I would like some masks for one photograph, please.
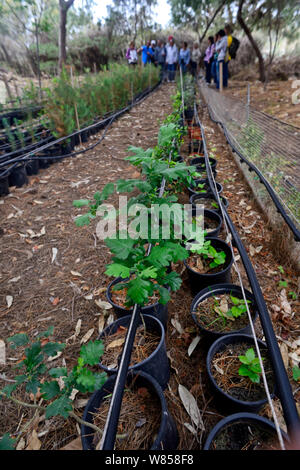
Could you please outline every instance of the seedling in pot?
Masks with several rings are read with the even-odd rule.
[[[217,251],[212,245],[210,240],[207,240],[203,242],[205,243],[192,244],[189,248],[190,252],[201,256],[204,260],[208,260],[209,262],[209,267],[212,269],[224,264],[226,260],[226,253],[223,251]]]
[[[260,383],[260,377],[262,370],[259,362],[259,358],[255,356],[255,353],[253,348],[249,348],[244,355],[239,356],[239,359],[242,364],[239,369],[239,375],[249,377],[250,381],[254,383]],[[264,358],[261,359],[264,360]]]

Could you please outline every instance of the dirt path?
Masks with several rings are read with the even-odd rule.
[[[104,275],[105,265],[109,262],[108,251],[105,245],[95,237],[95,225],[77,229],[73,219],[81,212],[72,206],[73,199],[92,198],[96,191],[101,191],[105,184],[121,178],[132,178],[135,170],[124,159],[129,144],[146,148],[156,145],[159,126],[165,116],[171,112],[171,101],[172,87],[163,86],[141,104],[115,122],[100,145],[93,150],[72,159],[64,160],[39,173],[38,177],[31,177],[29,185],[11,191],[10,196],[0,199],[0,233],[1,241],[0,254],[1,276],[0,316],[1,320],[0,338],[4,339],[18,332],[27,332],[32,336],[54,324],[56,341],[64,342],[73,335],[78,319],[82,320],[81,331],[75,343],[71,341],[64,352],[64,359],[71,368],[74,364],[74,355],[78,354],[81,339],[90,329],[95,328],[91,340],[97,337],[100,310],[95,302],[99,297],[99,289],[107,286],[109,279]],[[47,434],[41,438],[43,448],[59,448],[65,439],[77,433],[75,426],[54,418],[46,423]],[[24,409],[15,412],[15,407],[5,401],[5,406],[1,405],[1,416],[0,435],[8,431],[14,432],[20,419],[23,425],[29,415]],[[0,372],[11,376],[10,366],[15,362],[8,351],[7,367],[3,367]],[[62,365],[62,358],[53,362],[54,367]],[[11,307],[6,307],[9,296],[13,299]],[[56,248],[57,252],[56,259],[51,261]],[[39,431],[44,430],[43,424]]]

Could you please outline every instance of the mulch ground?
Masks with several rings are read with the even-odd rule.
[[[82,228],[76,228],[73,221],[79,211],[71,206],[74,199],[90,198],[107,183],[120,178],[134,178],[134,170],[124,159],[128,145],[147,147],[156,145],[160,121],[171,111],[170,96],[175,89],[165,85],[113,125],[104,141],[94,150],[76,158],[60,162],[32,177],[28,186],[12,190],[10,196],[0,200],[1,222],[1,257],[0,338],[4,339],[16,333],[25,332],[33,335],[55,325],[55,341],[68,342],[63,355],[53,362],[52,367],[61,367],[65,362],[69,368],[74,365],[83,338],[89,332],[91,339],[96,339],[111,314],[111,310],[106,311],[106,317],[94,301],[106,300],[104,290],[110,280],[104,274],[109,255],[105,245],[95,236],[95,224]],[[250,189],[240,173],[229,152],[223,135],[204,112],[202,117],[209,148],[217,147],[218,172],[217,180],[224,185],[223,195],[229,199],[229,212],[249,252],[265,297],[290,375],[292,360],[289,354],[299,354],[293,343],[299,336],[299,320],[296,316],[300,301],[293,301],[288,295],[289,290],[298,293],[298,282],[287,260],[277,259],[272,249],[272,231],[267,225],[263,214],[253,200]],[[207,378],[205,360],[207,345],[202,337],[190,357],[187,352],[192,341],[199,333],[189,313],[192,299],[183,265],[179,264],[173,268],[183,273],[183,286],[173,295],[169,305],[169,319],[167,331],[167,349],[171,367],[171,377],[166,393],[168,407],[176,422],[180,439],[178,449],[200,449],[213,425],[222,418],[225,411],[216,406]],[[74,439],[76,448],[80,448],[78,425],[74,421],[57,418],[47,420],[38,415],[23,434],[25,449],[35,429],[43,449],[60,449]],[[20,432],[33,416],[33,412],[3,399],[0,411],[0,434]],[[177,392],[180,384],[187,388],[196,399],[203,423],[195,432],[191,428],[191,421]],[[7,350],[7,365],[1,368],[1,385],[5,385],[12,376],[11,368],[18,358],[17,353]],[[75,401],[75,410],[81,417],[86,398],[78,395]],[[82,320],[80,332],[72,340],[78,320]],[[183,157],[189,155],[186,141],[182,150]],[[279,287],[279,281],[287,281],[288,288]],[[12,296],[12,305],[8,309],[6,297]],[[279,264],[285,269],[285,275],[281,275],[278,269]],[[244,271],[240,265],[246,288],[248,285]],[[261,328],[257,324],[257,333],[262,337]],[[271,416],[266,406],[262,413]],[[294,382],[295,397],[300,398]],[[233,282],[237,282],[237,277],[233,272]],[[222,239],[227,238],[223,230]],[[276,408],[281,411],[277,400]]]

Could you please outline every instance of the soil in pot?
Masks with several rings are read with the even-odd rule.
[[[219,210],[219,206],[218,204],[213,197],[209,198],[205,198],[200,196],[195,200],[195,204],[203,205],[205,210],[206,209],[215,211]]]
[[[209,449],[211,450],[279,450],[279,443],[274,431],[268,429],[259,423],[255,424],[248,422],[237,422],[231,423],[221,429],[214,439]]]
[[[120,290],[116,290],[112,289],[111,292],[111,298],[114,304],[118,305],[127,310],[131,310],[132,306],[130,307],[126,306],[126,305],[127,288],[124,288]],[[153,293],[153,294],[149,299],[147,303],[143,306],[149,306],[155,304],[159,302],[160,296],[158,292],[157,291]]]
[[[247,312],[243,313],[238,317],[233,320],[225,317],[225,316],[230,309],[235,306],[231,298],[230,294],[225,293],[217,296],[210,296],[198,304],[196,309],[192,312],[197,316],[198,320],[206,330],[213,331],[220,333],[227,333],[233,331],[242,329],[247,327],[249,322]],[[250,312],[254,314],[254,309],[252,304],[248,304]]]
[[[142,324],[137,329],[133,346],[131,358],[130,367],[143,361],[149,357],[156,349],[160,341],[160,336],[146,330]],[[122,352],[126,337],[128,328],[120,326],[116,333],[102,338],[104,345],[104,353],[101,358],[101,364],[111,369],[118,367],[118,360]]]
[[[124,450],[147,450],[151,448],[155,440],[160,427],[161,417],[161,405],[158,397],[153,394],[145,387],[136,388],[133,381],[130,385],[125,388],[118,425],[117,434],[124,437],[120,438],[116,438],[115,445],[115,450],[121,451]],[[103,431],[108,414],[111,398],[111,393],[104,400],[98,410],[94,415],[93,423]],[[95,433],[93,443],[96,448],[101,438],[100,434]]]
[[[207,217],[204,217],[204,224],[203,228],[206,232],[208,236],[209,236],[211,232],[215,231],[219,226],[219,224],[220,224],[218,220],[211,219]],[[192,218],[192,223],[195,224],[197,223],[197,219],[200,226],[203,215],[201,216],[195,217],[197,216],[193,217]]]
[[[241,343],[228,344],[224,350],[215,354],[212,360],[211,368],[211,372],[218,386],[225,392],[234,398],[242,401],[251,402],[262,400],[266,398],[264,385],[262,379],[260,379],[260,383],[255,383],[251,381],[249,377],[239,375],[239,369],[242,364],[238,356],[244,356],[246,352],[250,347],[248,343],[239,342]],[[267,355],[267,349],[261,349],[264,367],[270,391],[274,389],[275,383],[271,363]]]

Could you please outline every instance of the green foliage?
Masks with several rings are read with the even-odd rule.
[[[11,385],[4,387],[1,392],[8,397],[23,384],[25,387],[26,392],[36,394],[39,389],[44,400],[50,402],[46,408],[46,418],[58,415],[67,418],[72,410],[72,402],[70,395],[75,388],[84,393],[88,392],[92,392],[101,387],[106,378],[106,374],[93,372],[85,366],[93,366],[98,364],[104,350],[102,341],[91,341],[87,344],[82,346],[80,352],[76,366],[69,372],[66,367],[48,369],[46,364],[49,356],[54,356],[65,348],[65,344],[58,343],[50,341],[49,337],[53,335],[53,327],[49,327],[48,330],[39,334],[34,342],[30,342],[29,337],[25,334],[18,334],[7,339],[13,349],[26,346],[23,359],[14,367],[22,373],[15,376],[15,382]],[[57,379],[62,378],[63,384],[61,388]],[[50,380],[44,380],[47,373]]]
[[[10,437],[11,436],[7,433],[3,435],[0,441],[0,450],[14,450],[16,442],[16,440]]]
[[[189,250],[193,253],[200,255],[205,260],[211,260],[208,266],[212,269],[224,264],[226,261],[226,253],[223,251],[219,251],[215,249],[212,245],[210,240],[207,240],[203,242],[205,243],[194,243],[190,246]]]
[[[255,353],[253,348],[249,348],[246,352],[244,356],[239,356],[239,359],[242,364],[239,369],[239,375],[249,377],[250,380],[254,383],[259,383],[260,381],[261,367],[259,362],[259,358],[255,356]],[[263,357],[262,360],[264,360]]]
[[[299,366],[294,366],[292,370],[293,374],[293,379],[297,382],[299,382],[300,380],[300,370]]]

